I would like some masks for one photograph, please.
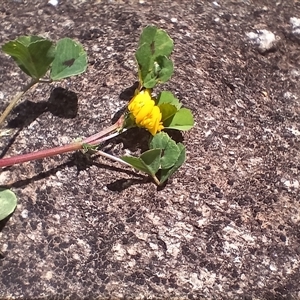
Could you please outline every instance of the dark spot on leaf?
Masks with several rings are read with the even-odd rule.
[[[151,54],[154,55],[155,51],[155,44],[153,40],[151,44],[150,43]]]
[[[72,58],[72,59],[64,61],[63,64],[64,65],[70,67],[74,64],[75,60],[75,58]]]

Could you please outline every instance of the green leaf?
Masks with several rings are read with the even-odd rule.
[[[161,121],[163,122],[176,114],[178,110],[177,109],[174,105],[168,103],[164,103],[160,105],[159,104],[159,108],[162,114],[162,118]]]
[[[63,38],[57,42],[56,53],[51,69],[51,76],[50,74],[52,80],[60,80],[60,79],[80,74],[86,70],[87,66],[87,55],[81,44],[80,44],[73,40],[69,38]]]
[[[177,113],[163,122],[164,127],[168,129],[184,130],[188,130],[192,128],[194,125],[194,121],[193,116],[190,110],[186,108],[181,108],[181,109],[177,111]]]
[[[0,189],[0,220],[2,220],[6,218],[8,216],[15,210],[17,203],[17,198],[13,192],[7,189]]]
[[[160,179],[160,185],[162,185],[174,172],[178,170],[185,161],[186,157],[186,153],[184,145],[182,143],[178,143],[177,145],[180,152],[180,153],[175,163],[172,168],[168,169],[163,169],[161,170]]]
[[[138,158],[130,156],[125,156],[121,157],[121,159],[128,163],[133,167],[152,176],[156,174],[159,169],[160,165],[160,161],[161,149],[152,149],[145,152]]]
[[[155,135],[152,139],[150,143],[150,148],[158,148],[162,149],[162,155],[160,159],[160,168],[163,169],[167,169],[172,167],[176,162],[180,154],[180,149],[177,145],[175,141],[171,139],[167,133],[163,132],[160,133]]]
[[[48,70],[54,58],[55,54],[55,50],[52,41],[36,36],[22,36],[17,39],[13,41],[7,43],[2,46],[2,50],[13,58],[18,65],[23,71],[34,79],[38,79],[44,76]]]
[[[152,88],[158,83],[165,82],[172,76],[174,67],[173,66],[173,62],[168,58],[172,51],[174,46],[173,41],[164,30],[159,29],[154,26],[147,26],[143,31],[141,35],[139,43],[139,47],[136,52],[136,59],[138,63],[139,69],[139,79],[142,85],[147,88]]]
[[[159,29],[155,26],[150,25],[144,28],[139,41],[139,46],[142,46],[144,44],[149,44],[152,56],[169,56],[172,52],[174,47],[173,42],[173,41],[165,31],[161,29]]]
[[[173,94],[172,92],[168,91],[163,91],[158,95],[156,105],[160,106],[161,104],[168,103],[174,105],[177,109],[178,110],[180,109],[182,105],[179,101]]]
[[[148,169],[140,158],[131,156],[124,156],[120,158],[122,159],[122,160],[129,164],[134,168],[138,170],[146,173],[150,175],[151,175],[150,171]]]
[[[161,149],[151,149],[149,150],[144,152],[140,157],[140,158],[147,167],[150,172],[150,173],[152,176],[156,174],[160,167],[160,163]]]

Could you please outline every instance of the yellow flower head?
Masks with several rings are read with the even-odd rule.
[[[155,105],[155,101],[151,97],[151,91],[148,89],[143,90],[133,97],[128,106],[130,112],[134,118],[136,125],[145,128],[153,135],[160,131],[164,128],[161,121],[162,117],[159,107]]]

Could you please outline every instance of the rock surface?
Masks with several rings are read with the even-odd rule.
[[[142,176],[100,157],[85,162],[79,155],[68,154],[3,169],[0,175],[0,184],[10,186],[18,197],[18,208],[0,232],[0,299],[248,299],[300,299],[300,204],[299,189],[300,175],[300,91],[299,38],[291,21],[300,17],[300,2],[288,0],[270,1],[224,1],[59,1],[57,7],[40,0],[17,1],[1,0],[0,45],[20,35],[37,34],[56,40],[67,36],[79,40],[88,52],[89,60],[88,71],[82,75],[50,85],[41,85],[26,95],[10,116],[5,126],[14,130],[14,135],[1,139],[2,155],[8,156],[67,143],[78,137],[91,135],[110,123],[110,119],[127,102],[120,95],[136,81],[136,69],[134,56],[139,36],[144,26],[154,24],[166,30],[175,41],[174,59],[176,71],[171,81],[160,89],[170,89],[193,112],[197,123],[194,129],[183,135],[189,157],[184,165],[161,190]],[[10,97],[29,79],[1,52],[0,110],[5,109]],[[262,54],[247,36],[249,32],[259,33],[263,30],[270,32],[276,37],[276,44]],[[125,142],[123,138],[109,150],[119,154]]]

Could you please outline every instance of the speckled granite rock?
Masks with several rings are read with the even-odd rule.
[[[91,161],[83,161],[79,155],[68,154],[5,169],[0,174],[1,184],[10,185],[19,198],[17,210],[1,230],[0,299],[257,299],[300,299],[300,205],[299,201],[300,143],[300,88],[299,41],[289,20],[300,16],[300,1],[195,1],[60,1],[57,7],[35,0],[17,3],[7,0],[1,0],[1,44],[22,34],[40,34],[55,39],[67,36],[78,39],[89,53],[89,69],[84,75],[47,86],[39,86],[25,97],[10,117],[6,126],[15,128],[15,136],[1,139],[2,155],[10,155],[67,143],[80,136],[86,136],[109,124],[111,118],[126,102],[120,95],[135,82],[134,53],[142,27],[151,23],[166,29],[174,39],[176,72],[167,88],[175,92],[185,105],[193,110],[197,123],[194,129],[184,135],[188,156],[186,164],[173,177],[164,189],[159,190],[144,178],[119,165],[98,157]],[[3,110],[13,92],[17,91],[26,78],[14,65],[12,61],[1,53],[0,109]],[[275,46],[263,54],[259,53],[261,39],[253,44],[246,34],[267,30],[276,36]],[[111,151],[122,151],[122,141],[112,146]]]

